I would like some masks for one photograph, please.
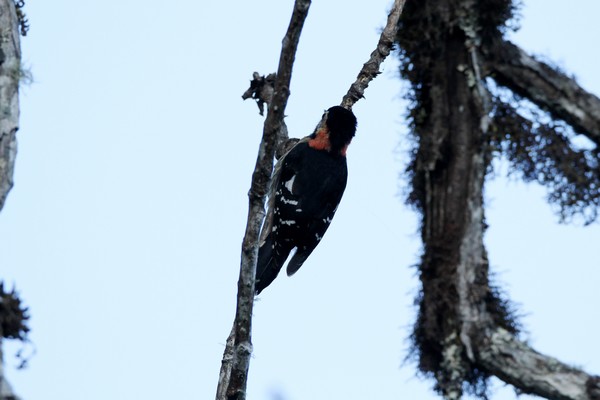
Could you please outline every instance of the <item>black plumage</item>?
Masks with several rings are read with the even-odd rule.
[[[293,254],[287,266],[287,275],[291,276],[299,269],[318,244],[329,226],[344,192],[347,180],[346,150],[356,132],[356,118],[352,112],[341,107],[337,106],[329,109],[325,114],[313,134],[301,140],[286,154],[280,159],[275,169],[270,195],[266,220],[261,233],[261,242],[258,256],[256,278],[256,292],[259,293],[275,279],[290,254]]]

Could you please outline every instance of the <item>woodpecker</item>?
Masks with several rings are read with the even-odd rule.
[[[256,293],[258,294],[272,283],[291,253],[292,255],[286,270],[288,277],[297,272],[323,237],[331,222],[346,187],[347,177],[346,151],[356,131],[357,119],[351,111],[339,106],[335,106],[328,109],[312,134],[302,139],[287,152],[278,162],[274,171],[268,203],[267,215],[261,232],[256,273]]]

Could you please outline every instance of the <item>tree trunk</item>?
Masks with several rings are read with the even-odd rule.
[[[486,174],[492,156],[491,113],[491,96],[485,83],[486,73],[523,95],[527,95],[579,130],[587,130],[589,138],[597,142],[597,117],[593,115],[598,103],[597,99],[557,72],[544,74],[545,67],[511,45],[502,41],[501,27],[512,14],[512,3],[507,0],[428,0],[407,4],[398,38],[401,48],[402,74],[412,82],[413,107],[411,111],[413,132],[417,142],[416,155],[410,167],[413,187],[409,200],[422,214],[421,230],[424,249],[420,267],[422,290],[419,299],[419,313],[412,338],[421,371],[435,377],[437,390],[446,399],[460,399],[465,387],[484,397],[487,377],[494,375],[523,391],[551,399],[598,400],[600,378],[592,376],[535,351],[516,337],[517,328],[506,303],[490,285],[488,258],[483,242],[485,227],[483,192]],[[595,170],[582,163],[590,180],[595,179]],[[512,60],[506,57],[507,51],[517,55]],[[594,207],[594,196],[586,199]]]
[[[488,263],[483,243],[483,220],[482,193],[486,166],[485,140],[488,124],[485,107],[487,94],[479,76],[479,66],[472,41],[462,29],[456,29],[443,32],[443,47],[430,71],[430,90],[426,95],[430,109],[417,131],[420,142],[414,173],[414,183],[421,188],[423,220],[422,225],[422,238],[424,245],[421,268],[422,294],[419,319],[415,333],[423,348],[433,350],[422,354],[422,367],[436,374],[438,388],[446,399],[459,399],[462,395],[463,382],[472,380],[470,363],[474,360],[470,337],[474,328],[472,322],[483,317],[470,307],[471,303],[481,304],[490,295],[487,280]],[[464,6],[473,7],[469,2],[463,2]]]

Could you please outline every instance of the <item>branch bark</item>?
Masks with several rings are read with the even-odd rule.
[[[600,400],[600,378],[565,364],[554,358],[539,353],[498,324],[487,301],[488,297],[481,289],[482,276],[487,280],[489,266],[483,241],[484,219],[482,196],[486,168],[484,151],[480,146],[469,161],[471,173],[465,177],[470,187],[466,200],[467,217],[459,253],[457,271],[458,302],[460,326],[460,345],[464,350],[466,357],[474,367],[494,375],[517,388],[524,393],[533,394],[552,400]],[[511,43],[505,42],[500,51],[519,52],[511,64],[501,64],[498,69],[515,73],[511,77],[515,79],[512,89],[516,91],[523,89],[523,94],[529,99],[550,110],[554,116],[559,116],[577,128],[588,127],[592,133],[590,139],[594,140],[593,131],[600,127],[600,119],[591,112],[597,107],[600,112],[600,100],[582,89],[571,79],[536,61]],[[470,50],[476,90],[471,91],[476,104],[485,104],[487,91],[480,76],[476,52],[467,39],[467,46]],[[487,106],[474,108],[479,111],[481,134],[486,135],[487,120]]]
[[[389,54],[394,43],[398,28],[398,22],[404,6],[405,0],[395,0],[392,9],[389,14],[386,25],[381,35],[376,48],[371,54],[369,60],[364,64],[355,81],[350,87],[346,95],[344,96],[340,105],[345,108],[352,109],[353,105],[360,99],[364,97],[364,92],[372,80],[380,73],[379,69],[381,64]]]
[[[262,139],[249,193],[249,210],[246,230],[242,245],[240,274],[238,282],[238,294],[235,321],[225,349],[217,391],[216,400],[245,400],[246,390],[250,358],[252,352],[251,331],[252,313],[255,289],[255,274],[259,233],[264,216],[265,197],[270,183],[276,144],[288,136],[283,120],[288,98],[293,65],[300,36],[311,2],[310,0],[296,0],[290,23],[283,41],[273,96],[268,108],[267,116],[264,125]]]
[[[483,279],[487,280],[489,266],[483,241],[484,217],[482,197],[486,166],[484,150],[479,145],[468,162],[470,173],[464,177],[467,185],[464,208],[467,212],[460,245],[456,272],[460,329],[458,347],[464,349],[464,354],[473,367],[494,375],[525,393],[537,395],[551,400],[600,400],[600,378],[565,364],[554,358],[541,354],[516,337],[515,332],[510,332],[499,325],[488,302],[489,297],[482,290]],[[533,77],[518,83],[529,90],[526,97],[535,96],[551,102],[552,110],[564,112],[591,104],[588,99],[598,99],[580,88],[570,79],[555,73],[551,75],[542,75],[542,70],[548,67],[538,63],[536,82],[544,91],[523,84],[532,81]],[[481,89],[470,91],[475,104],[485,104],[483,82],[478,75],[477,60],[472,57],[473,72]],[[480,123],[481,135],[486,133],[486,107],[475,107]],[[581,100],[586,95],[588,100],[578,103],[573,107],[565,106]],[[584,114],[576,114],[585,116],[580,121],[594,123]],[[550,97],[550,84],[555,88],[554,97]],[[458,398],[449,393],[445,398]],[[521,75],[518,80],[528,78]],[[507,44],[515,50],[514,44]],[[472,48],[467,42],[467,48]]]
[[[600,146],[600,98],[581,88],[574,79],[567,76],[546,64],[535,59],[519,47],[508,41],[497,40],[484,49],[487,69],[492,73],[492,77],[501,85],[508,87],[516,93],[527,98],[549,112],[552,116],[563,120],[572,126],[574,130],[586,136],[596,144]]]
[[[600,378],[586,373],[576,368],[567,365],[551,357],[540,354],[524,343],[518,340],[511,334],[501,328],[497,328],[483,339],[479,346],[480,350],[478,359],[482,366],[504,381],[513,385],[523,393],[535,394],[548,399],[563,400],[600,400]]]
[[[470,338],[475,344],[477,362],[481,367],[525,393],[538,395],[548,399],[563,400],[600,400],[600,377],[591,375],[579,369],[567,365],[552,357],[541,354],[506,330],[494,325],[482,326],[477,327],[478,332],[471,330]],[[496,81],[548,111],[555,118],[563,119],[578,132],[586,136],[597,145],[600,145],[600,99],[579,86],[576,81],[546,64],[535,59],[513,43],[498,39],[484,49],[486,67]],[[480,305],[473,303],[466,307],[472,311],[482,309]],[[490,319],[483,317],[482,322]]]
[[[16,133],[18,129],[19,111],[18,89],[21,72],[21,58],[19,25],[13,0],[0,0],[0,25],[3,29],[0,33],[0,104],[2,108],[0,115],[0,212],[3,207],[8,194],[13,185],[13,174],[17,148]]]

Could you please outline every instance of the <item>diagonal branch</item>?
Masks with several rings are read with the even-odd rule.
[[[481,366],[504,381],[514,386],[524,393],[537,395],[548,399],[567,400],[600,400],[600,377],[590,375],[581,370],[565,364],[554,358],[539,353],[504,329],[496,327],[492,332],[485,337],[478,347],[479,352],[477,358]]]
[[[578,132],[586,136],[596,144],[600,146],[600,98],[581,88],[574,79],[567,76],[548,65],[535,59],[520,48],[508,41],[497,40],[484,49],[487,67],[496,81],[500,84],[509,88],[518,94],[527,98],[552,114],[552,116],[564,120]]]
[[[265,197],[271,177],[275,149],[278,140],[287,135],[283,120],[288,98],[293,64],[302,28],[311,4],[311,0],[296,0],[290,23],[282,44],[282,48],[272,101],[269,105],[267,116],[264,125],[262,139],[249,193],[249,210],[246,230],[242,245],[240,274],[238,282],[238,294],[235,321],[225,349],[216,396],[217,400],[244,400],[246,396],[247,379],[252,348],[251,337],[251,324],[255,287],[255,275],[259,232],[264,216]]]
[[[381,35],[376,48],[371,54],[369,60],[364,64],[355,81],[350,87],[347,93],[342,99],[341,106],[350,110],[358,100],[364,97],[364,92],[372,80],[380,73],[379,69],[381,64],[389,54],[392,48],[398,28],[398,22],[404,6],[405,0],[395,0],[392,9],[389,14],[386,25]]]

